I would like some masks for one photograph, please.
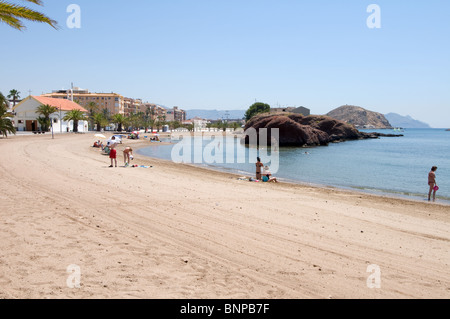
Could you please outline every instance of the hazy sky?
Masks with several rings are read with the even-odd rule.
[[[395,0],[382,1],[342,0],[289,1],[239,0],[126,0],[44,0],[44,8],[31,5],[59,22],[60,30],[55,30],[48,26],[27,22],[27,31],[15,31],[5,24],[0,24],[1,48],[0,91],[4,94],[15,88],[27,97],[29,89],[36,95],[70,87],[70,83],[93,92],[112,92],[172,107],[229,110],[246,109],[256,100],[275,106],[306,106],[315,114],[324,114],[341,105],[352,104],[382,113],[394,112],[424,121],[434,127],[450,127],[450,0],[417,1]],[[81,9],[80,28],[69,28],[67,6],[74,3]],[[375,11],[366,12],[371,3],[380,7],[380,19],[373,20]],[[380,22],[380,28],[368,28],[368,17],[372,23]]]

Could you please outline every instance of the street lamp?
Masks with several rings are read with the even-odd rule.
[[[50,118],[51,122],[51,127],[52,135],[52,139],[54,139],[53,126],[53,118]]]

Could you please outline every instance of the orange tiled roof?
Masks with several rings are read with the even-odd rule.
[[[79,110],[83,112],[88,112],[88,111],[78,104],[72,101],[66,99],[52,98],[40,96],[33,96],[31,97],[35,99],[39,102],[45,105],[46,104],[56,107],[61,110],[64,111]]]

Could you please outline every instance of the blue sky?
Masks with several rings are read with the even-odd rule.
[[[306,106],[315,114],[324,114],[344,104],[356,105],[381,113],[394,112],[427,122],[434,127],[450,127],[450,0],[417,1],[395,0],[384,1],[342,0],[293,1],[203,0],[132,0],[128,1],[110,0],[44,0],[44,8],[31,5],[59,22],[60,30],[55,30],[48,26],[26,22],[27,30],[20,32],[0,23],[1,47],[0,91],[5,93],[14,88],[22,92],[22,97],[27,96],[30,89],[35,95],[69,87],[71,83],[94,92],[116,92],[125,96],[189,110],[194,108],[227,110],[246,109],[256,100],[275,106]],[[70,14],[65,11],[72,2],[81,7],[81,29],[69,29],[66,22]],[[377,4],[381,10],[381,29],[370,29],[367,25],[369,4]]]

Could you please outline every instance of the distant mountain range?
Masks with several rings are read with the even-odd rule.
[[[413,119],[410,115],[404,116],[394,113],[387,113],[389,114],[385,114],[386,119],[390,122],[391,125],[395,127],[408,128],[430,128],[429,124]]]
[[[191,119],[195,117],[212,120],[227,119],[243,119],[246,111],[244,110],[228,110],[230,111],[222,110],[208,110],[195,109],[191,110],[186,110],[186,119]]]

